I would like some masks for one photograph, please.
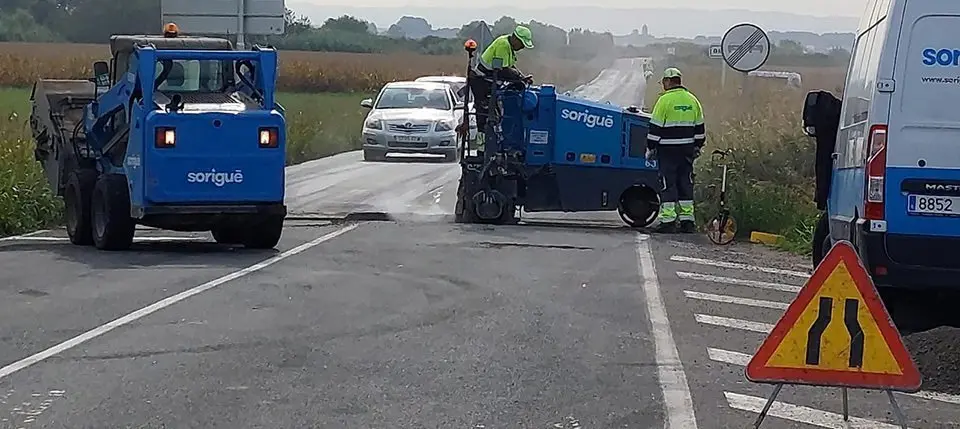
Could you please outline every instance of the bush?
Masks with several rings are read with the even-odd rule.
[[[49,190],[46,179],[38,163],[34,161],[33,142],[23,137],[29,136],[29,131],[24,130],[24,123],[0,106],[0,161],[0,236],[8,235],[41,228],[59,219],[60,209],[60,202]]]
[[[813,199],[815,142],[802,133],[801,121],[802,102],[807,91],[814,89],[834,89],[842,86],[844,70],[839,68],[822,68],[794,69],[802,74],[805,89],[788,88],[782,80],[751,78],[745,91],[741,93],[742,78],[731,72],[725,87],[720,85],[720,74],[716,67],[684,67],[684,84],[697,96],[703,105],[707,132],[707,142],[702,156],[695,165],[697,214],[699,224],[704,224],[716,214],[722,173],[722,163],[712,157],[711,152],[716,149],[729,150],[731,154],[728,158],[727,203],[737,222],[739,235],[748,235],[752,230],[780,234],[786,237],[781,247],[802,253],[808,251],[817,212]],[[646,105],[652,107],[661,88],[654,78],[647,90]]]

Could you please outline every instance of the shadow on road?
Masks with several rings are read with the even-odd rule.
[[[67,241],[28,241],[4,243],[0,248],[0,252],[21,251],[36,251],[53,253],[57,259],[85,265],[93,269],[124,269],[139,268],[196,267],[229,268],[241,269],[254,264],[279,253],[276,249],[256,250],[218,244],[214,242],[172,240],[167,241],[135,242],[130,249],[122,251],[102,251],[90,246],[76,246]]]

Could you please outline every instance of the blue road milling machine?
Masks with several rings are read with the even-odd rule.
[[[488,118],[484,127],[485,135],[484,150],[474,152],[469,141],[461,136],[461,174],[454,220],[460,223],[512,224],[519,221],[520,212],[580,212],[617,210],[624,222],[633,227],[646,227],[653,223],[659,211],[661,184],[655,160],[647,160],[645,156],[649,116],[634,107],[622,108],[557,94],[553,85],[534,86],[516,82],[502,82],[493,76]],[[472,64],[474,60],[476,44],[471,40],[464,44]]]
[[[211,231],[217,242],[254,248],[274,248],[279,241],[286,213],[284,202],[285,121],[282,107],[275,100],[277,56],[275,49],[256,46],[250,51],[235,51],[230,41],[216,38],[115,35],[110,38],[112,61],[94,63],[94,77],[87,80],[39,80],[33,88],[31,126],[36,145],[35,152],[52,188],[65,202],[65,221],[70,241],[78,245],[93,245],[106,251],[130,248],[137,224],[177,231]]]

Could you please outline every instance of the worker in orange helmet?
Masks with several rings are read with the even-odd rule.
[[[171,22],[166,24],[164,27],[163,37],[167,38],[174,38],[178,37],[179,30],[176,24]]]

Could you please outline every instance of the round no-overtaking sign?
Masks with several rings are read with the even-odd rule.
[[[746,73],[759,69],[767,61],[770,51],[770,41],[765,32],[754,24],[744,23],[730,28],[723,37],[721,44],[722,55],[725,62],[735,70]]]

